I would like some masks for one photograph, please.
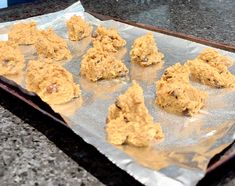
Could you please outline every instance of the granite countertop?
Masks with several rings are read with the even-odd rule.
[[[95,2],[91,0],[89,1],[82,1],[85,8],[94,12],[122,19],[151,25],[173,31],[185,33],[191,35],[224,43],[235,45],[235,13],[234,9],[235,5],[235,1],[233,0],[160,0],[97,0]]]
[[[56,122],[33,110],[27,105],[8,94],[0,89],[0,182],[2,186],[9,185],[104,185],[140,185],[137,181],[111,163],[94,148],[86,143],[72,132],[68,129],[58,125]],[[91,11],[120,18],[143,23],[208,39],[229,44],[235,45],[235,1],[231,0],[213,0],[209,1],[205,0],[192,1],[186,0],[168,0],[164,1],[144,0],[84,0],[82,2],[85,8]],[[77,1],[74,0],[67,0],[63,1],[55,0],[37,0],[33,3],[29,3],[24,5],[18,5],[5,9],[0,10],[0,22],[26,18],[32,16],[53,12],[63,9]],[[199,185],[235,185],[235,178],[234,159],[224,166],[211,174],[201,181]],[[234,151],[234,144],[229,152]]]

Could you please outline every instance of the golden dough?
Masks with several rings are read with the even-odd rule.
[[[156,64],[162,65],[164,61],[163,62],[164,55],[160,52],[159,52],[155,41],[152,33],[147,33],[147,34],[136,39],[133,44],[130,52],[131,62],[140,64],[142,66],[147,66],[151,65]]]
[[[222,71],[215,67],[214,67],[208,63],[206,63],[203,61],[199,59],[195,59],[193,60],[188,60],[187,64],[189,67],[191,72],[191,76],[195,79],[204,84],[207,85],[218,88],[230,88],[235,87],[235,76],[232,74],[227,70],[223,69]]]
[[[184,65],[179,64],[181,63],[176,63],[176,64],[169,67],[165,70],[163,75],[161,79],[162,80],[168,82],[166,83],[170,83],[179,82],[179,81],[185,84],[188,84],[190,82],[189,79],[189,74],[190,72],[188,67]]]
[[[109,107],[109,113],[108,113],[106,129],[107,135],[107,140],[111,143],[116,145],[129,144],[134,146],[141,147],[149,146],[154,139],[160,139],[164,137],[160,124],[156,123],[154,124],[152,116],[149,114],[147,109],[144,103],[143,91],[141,87],[134,81],[133,81],[132,85],[124,94],[119,96],[114,104]]]
[[[35,27],[37,26],[35,22],[30,22],[26,23],[18,23],[14,25],[10,28],[10,30],[8,34],[9,40],[13,41],[21,45],[28,45],[35,44],[38,38],[39,34],[39,32],[37,28]]]
[[[20,73],[24,67],[24,57],[21,53],[19,49],[17,44],[7,41],[0,41],[0,75],[14,75]]]
[[[42,30],[39,38],[35,45],[37,52],[40,58],[44,58],[53,59],[57,61],[70,59],[71,58],[71,54],[69,50],[66,42],[60,37],[51,29],[47,29],[49,30]]]
[[[228,57],[229,56],[224,56],[219,53],[215,50],[211,48],[206,48],[199,54],[197,58],[203,60],[205,62],[221,71],[227,71],[227,67],[229,67],[233,65],[233,61],[232,58]]]
[[[106,28],[101,26],[100,25],[97,29],[95,34],[93,34],[93,43],[94,47],[103,48],[103,50],[110,52],[117,52],[118,50],[126,45],[126,41],[123,39],[121,37],[118,33],[117,30],[111,28],[111,29]]]
[[[235,76],[229,72],[228,67],[230,67],[233,63],[232,59],[226,56],[224,56],[220,54],[216,51],[210,48],[208,48],[204,50],[198,55],[198,57],[193,60],[188,60],[187,64],[189,67],[191,72],[191,76],[196,80],[197,80],[202,83],[213,87],[220,88],[228,88],[235,87]]]
[[[78,85],[74,83],[72,75],[65,69],[60,65],[47,61],[41,62],[43,61],[30,61],[27,68],[26,75],[26,88],[30,91],[37,93],[42,100],[52,105],[65,103],[71,100],[76,97],[80,97],[81,93],[80,89]]]
[[[174,65],[167,68],[161,79],[157,81],[156,90],[157,97],[156,99],[156,103],[160,106],[167,111],[175,113],[181,113],[184,115],[191,116],[194,114],[198,113],[200,109],[204,106],[206,97],[207,97],[207,93],[206,93],[195,88],[190,85],[189,78],[189,74],[190,72],[187,66],[178,63]]]
[[[67,26],[69,39],[73,41],[78,41],[82,39],[91,35],[92,30],[92,26],[88,25],[90,24],[84,21],[80,16],[73,15],[67,22]]]
[[[87,78],[92,81],[96,81],[102,79],[111,79],[119,77],[125,76],[128,74],[128,70],[124,63],[120,60],[117,60],[107,52],[99,48],[90,48],[87,52],[83,57],[81,62],[80,73],[83,76]]]

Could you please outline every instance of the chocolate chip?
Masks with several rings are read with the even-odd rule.
[[[223,85],[219,85],[215,87],[220,89],[221,88],[225,88],[225,86]]]
[[[214,79],[213,81],[217,89],[218,88],[224,88],[224,85],[221,85],[218,80],[216,80]]]
[[[119,104],[120,104],[118,100],[115,101],[115,106],[119,109],[121,110],[121,108]]]
[[[110,37],[113,41],[115,38],[114,36],[110,36]]]
[[[6,59],[4,59],[3,62],[3,66],[7,66],[10,60]]]
[[[124,116],[124,120],[127,124],[129,121],[127,118],[127,117]]]
[[[178,99],[178,96],[176,92],[174,91],[172,91],[168,93],[171,94],[169,95],[176,97],[174,98]]]
[[[52,93],[58,92],[58,88],[57,84],[50,84],[52,85],[48,86],[46,90],[47,90],[47,92],[51,94]]]
[[[187,107],[184,111],[183,109],[183,112],[182,112],[184,116],[191,116],[189,112],[189,109]]]
[[[97,56],[93,55],[92,54],[91,59],[95,59],[96,57]]]
[[[168,73],[167,69],[164,73],[164,75],[167,75]]]
[[[172,76],[168,75],[167,74],[164,78],[165,80],[169,80],[168,79],[172,78]]]

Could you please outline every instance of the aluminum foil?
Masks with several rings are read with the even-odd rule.
[[[63,116],[68,124],[75,133],[94,146],[114,163],[142,183],[146,185],[195,185],[205,174],[208,163],[213,156],[221,151],[234,141],[235,137],[235,95],[234,90],[228,89],[214,89],[207,86],[192,82],[195,87],[207,91],[209,95],[205,108],[198,114],[192,117],[177,116],[166,112],[154,104],[155,96],[155,83],[161,76],[165,68],[178,62],[184,63],[186,60],[195,58],[202,49],[207,46],[193,42],[155,32],[154,36],[157,42],[159,50],[165,54],[165,62],[162,68],[152,66],[145,68],[130,63],[129,54],[130,47],[134,39],[144,34],[149,31],[111,20],[107,21],[100,21],[89,14],[85,12],[79,1],[68,8],[58,12],[27,19],[22,21],[36,21],[40,29],[45,29],[51,27],[62,37],[66,40],[73,55],[72,60],[61,62],[63,66],[72,73],[76,82],[81,86],[83,101],[74,100],[66,104],[51,107]],[[72,42],[68,40],[65,21],[75,14],[81,16],[95,27],[100,24],[109,27],[116,28],[124,39],[127,41],[127,46],[119,52],[118,57],[123,58],[127,66],[130,70],[129,76],[125,78],[93,83],[79,76],[79,72],[81,57],[91,45],[91,38],[87,38],[79,42]],[[114,146],[106,141],[106,136],[104,128],[109,105],[113,103],[116,97],[126,91],[133,79],[137,80],[144,90],[145,103],[155,121],[161,123],[166,138],[150,148],[139,148],[128,146]],[[19,76],[8,76],[7,79],[11,79],[10,83],[20,86],[25,93],[30,93],[24,89],[24,71]],[[23,46],[21,49],[25,56],[27,64],[29,59],[37,59],[34,47],[30,46]],[[16,22],[0,23],[0,40],[6,40],[9,27]],[[219,51],[235,59],[235,54],[225,51]],[[230,69],[235,75],[235,67]]]

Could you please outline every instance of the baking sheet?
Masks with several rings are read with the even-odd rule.
[[[196,83],[192,83],[195,87],[207,91],[209,95],[205,108],[198,114],[193,117],[187,117],[179,116],[165,112],[154,104],[155,96],[155,83],[161,76],[165,68],[177,62],[183,63],[188,59],[193,59],[206,46],[182,39],[158,33],[153,33],[157,42],[159,50],[165,54],[165,62],[162,68],[154,66],[143,68],[130,63],[129,54],[130,47],[134,39],[144,34],[149,31],[111,20],[107,21],[100,21],[89,14],[85,13],[79,1],[65,10],[54,13],[23,20],[28,21],[33,20],[37,22],[40,29],[44,29],[51,27],[62,37],[68,42],[73,58],[69,61],[60,62],[62,65],[72,73],[76,82],[80,84],[82,92],[83,102],[74,100],[66,104],[51,107],[56,111],[60,113],[74,132],[80,136],[86,141],[94,146],[114,163],[145,185],[161,185],[165,184],[176,185],[194,185],[204,176],[208,163],[213,156],[221,151],[235,140],[235,95],[234,90],[228,89],[215,89]],[[165,139],[150,148],[137,148],[129,146],[114,146],[106,142],[105,137],[105,122],[109,105],[113,103],[116,97],[125,91],[130,85],[132,79],[137,80],[144,90],[145,102],[147,107],[154,118],[155,122],[160,122],[165,134]],[[102,81],[93,83],[79,76],[79,72],[81,57],[85,52],[87,48],[91,47],[91,38],[87,38],[79,42],[72,42],[68,40],[65,21],[75,14],[81,16],[95,27],[99,25],[116,28],[124,39],[127,41],[127,46],[119,52],[119,58],[123,57],[126,64],[130,71],[129,77],[107,81]],[[37,59],[34,47],[30,46],[23,46],[21,49],[25,56],[27,64],[29,59]],[[6,40],[8,29],[14,22],[0,23],[0,39]],[[22,87],[23,92],[30,93],[24,90],[24,72],[18,76],[8,76],[7,78],[12,80]],[[230,56],[235,60],[235,54],[220,50],[224,54]],[[235,67],[229,68],[235,75]]]

